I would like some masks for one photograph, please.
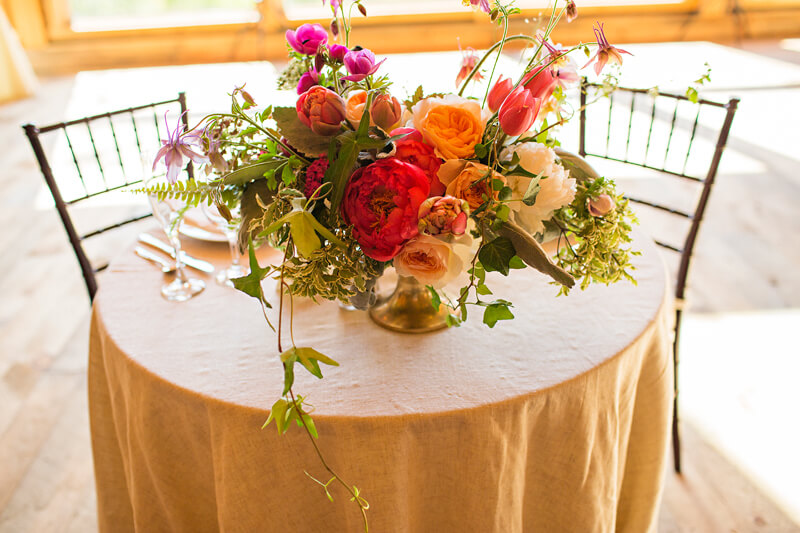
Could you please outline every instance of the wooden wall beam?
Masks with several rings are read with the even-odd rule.
[[[284,27],[266,27],[261,24],[243,27],[167,30],[151,32],[121,32],[116,37],[112,32],[102,38],[90,37],[52,42],[47,48],[29,51],[34,66],[39,74],[61,74],[82,70],[157,65],[259,60],[285,60]],[[719,11],[682,13],[678,12],[629,14],[610,13],[603,16],[607,34],[612,43],[678,41],[699,41],[733,42],[742,39],[774,39],[800,36],[800,8],[747,12],[736,17]],[[500,36],[496,27],[483,21],[476,23],[471,17],[453,21],[380,23],[369,24],[367,19],[358,24],[356,34],[360,45],[371,48],[379,54],[404,53],[457,49],[457,36],[462,47],[487,48]],[[581,17],[570,24],[561,24],[554,33],[554,41],[566,44],[593,40],[592,27],[595,17]],[[510,33],[534,33],[533,25],[514,21]]]

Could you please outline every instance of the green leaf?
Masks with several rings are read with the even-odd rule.
[[[286,413],[289,403],[286,399],[281,398],[275,402],[271,408],[270,414],[266,422],[263,424],[262,429],[266,428],[271,421],[275,420],[277,428],[279,433],[284,433],[286,427],[285,423]]]
[[[243,185],[249,182],[263,178],[268,171],[273,171],[284,162],[278,159],[268,161],[265,161],[242,167],[229,173],[222,177],[223,183],[227,185]]]
[[[533,206],[539,191],[540,191],[541,187],[539,183],[541,179],[541,174],[531,179],[522,200],[524,204],[529,206]]]
[[[347,183],[352,173],[357,160],[359,151],[354,132],[348,132],[341,135],[337,138],[339,145],[338,154],[326,173],[326,181],[332,182],[333,188],[330,200],[331,204],[330,210],[332,214],[338,214],[339,206],[342,200]]]
[[[271,267],[261,268],[255,254],[255,248],[251,237],[248,242],[250,271],[248,275],[238,278],[234,278],[231,280],[236,289],[254,298],[258,299],[268,307],[271,307],[264,297],[261,282],[270,273]]]
[[[492,329],[499,320],[509,320],[514,318],[513,312],[512,314],[507,303],[494,303],[487,306],[484,311],[483,322]]]
[[[332,137],[321,136],[315,133],[307,126],[300,121],[297,115],[296,107],[275,107],[272,114],[277,124],[281,134],[283,135],[291,146],[302,153],[312,157],[317,157],[321,154],[325,153],[331,141]]]
[[[696,103],[698,102],[699,98],[698,90],[694,87],[688,87],[686,91],[686,96],[691,102]]]
[[[285,362],[290,361],[298,361],[313,375],[319,378],[323,378],[318,362],[321,362],[330,366],[339,366],[338,362],[310,347],[293,347],[281,354],[281,360]]]
[[[263,209],[259,203],[266,205],[270,204],[273,200],[275,192],[270,190],[265,180],[258,180],[249,183],[246,185],[240,201],[240,210],[241,222],[238,237],[238,243],[240,251],[246,250],[248,245],[249,240],[255,237],[255,231],[251,231],[251,222],[263,216]]]
[[[321,242],[309,218],[313,219],[313,215],[305,211],[299,211],[296,216],[293,216],[289,221],[292,240],[299,254],[305,258],[309,258],[314,251],[318,250],[321,246]]]
[[[438,293],[435,288],[430,285],[426,286],[431,295],[433,308],[438,312],[440,308],[441,304],[441,299]]]
[[[501,235],[507,238],[512,244],[513,249],[516,250],[516,254],[528,265],[549,276],[559,283],[570,288],[574,285],[575,281],[573,277],[559,266],[555,265],[539,243],[526,231],[514,223],[509,221],[504,224],[500,231]]]
[[[493,271],[497,271],[507,276],[509,272],[509,263],[516,252],[512,243],[509,239],[501,236],[484,245],[479,252],[479,259],[484,268],[488,272]]]
[[[292,386],[294,381],[294,365],[298,359],[295,354],[291,354],[291,356],[285,359],[283,356],[286,352],[280,356],[283,362],[284,370],[284,389],[282,394],[285,395],[288,393]]]
[[[513,269],[523,269],[528,267],[525,263],[519,256],[515,255],[511,260],[509,264],[510,268]]]
[[[318,433],[312,418],[307,413],[303,413],[299,416],[301,416],[301,420],[303,425],[308,428],[309,432],[315,439],[318,438]]]
[[[482,295],[491,295],[492,293],[490,289],[484,284],[481,283],[476,286],[476,290],[477,294]]]
[[[503,186],[499,192],[498,196],[498,200],[501,201],[506,201],[510,199],[511,199],[513,192],[511,188],[507,186]]]
[[[488,149],[485,145],[481,144],[476,144],[474,148],[475,154],[477,158],[481,159],[487,156],[488,154]]]

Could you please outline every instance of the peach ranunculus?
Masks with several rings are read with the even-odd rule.
[[[393,260],[393,264],[398,274],[402,276],[413,276],[421,283],[438,289],[453,281],[464,268],[465,262],[455,249],[456,245],[444,241],[432,236],[421,234],[407,242]],[[460,247],[468,249],[465,245]]]
[[[347,99],[345,108],[346,112],[346,117],[349,123],[355,128],[357,129],[365,108],[367,96],[367,92],[362,90],[357,90],[350,93]]]
[[[485,202],[490,195],[497,199],[498,192],[493,190],[492,179],[499,179],[505,183],[505,177],[497,172],[492,170],[492,176],[476,184],[475,183],[485,176],[489,170],[486,165],[462,160],[449,160],[442,165],[438,174],[439,179],[446,187],[446,195],[466,201],[471,209],[475,209]]]
[[[442,98],[436,97],[429,97],[418,102],[412,109],[412,121],[408,125],[422,132],[425,142],[434,147],[438,156],[444,159],[465,159],[474,156],[474,148],[481,140],[485,127],[485,121],[482,115],[480,104],[476,101],[449,94]]]
[[[544,233],[545,228],[543,222],[550,219],[555,211],[568,204],[574,199],[576,191],[576,180],[569,177],[569,172],[556,162],[556,155],[554,150],[540,143],[530,142],[507,147],[501,154],[501,160],[511,160],[515,153],[519,158],[519,165],[529,173],[542,176],[539,182],[540,188],[533,205],[529,206],[520,201],[510,202],[513,221],[532,234]],[[512,198],[521,199],[527,190],[532,178],[525,176],[517,176],[512,173],[507,178],[512,191]]]

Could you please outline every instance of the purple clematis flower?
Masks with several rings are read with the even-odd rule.
[[[165,120],[168,136],[168,140],[162,140],[162,146],[157,153],[153,165],[154,172],[158,163],[163,157],[167,170],[167,178],[170,183],[175,183],[179,173],[183,167],[184,157],[188,158],[192,161],[199,164],[209,162],[206,156],[192,150],[193,144],[199,144],[202,133],[195,131],[190,131],[181,133],[181,124],[182,114],[174,130],[170,131],[166,116],[168,112],[165,115]]]
[[[287,30],[285,35],[287,41],[292,48],[301,54],[312,55],[316,54],[319,47],[327,43],[328,35],[326,30],[319,24],[303,24],[295,30]]]
[[[297,87],[297,94],[302,94],[312,87],[319,84],[319,73],[317,70],[313,69],[301,75]]]
[[[377,63],[374,53],[367,49],[363,49],[355,51],[349,51],[344,57],[344,62],[345,66],[350,73],[349,77],[345,75],[342,79],[350,81],[361,81],[369,75],[374,74],[385,60],[384,59]]]
[[[598,45],[598,49],[595,54],[582,68],[586,67],[596,60],[595,67],[595,71],[598,76],[609,61],[614,64],[622,65],[623,60],[621,54],[634,55],[629,52],[610,45],[604,33],[603,24],[599,22],[597,26],[594,30]]]

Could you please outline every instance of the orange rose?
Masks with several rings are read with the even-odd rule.
[[[412,109],[413,119],[413,127],[422,132],[426,142],[434,147],[438,156],[444,159],[465,159],[474,156],[474,148],[481,140],[485,127],[485,122],[482,116],[481,107],[477,102],[451,94],[442,98],[434,97],[427,98],[417,103]]]
[[[357,128],[363,114],[365,108],[367,96],[367,92],[362,90],[358,90],[350,93],[346,102],[346,107],[345,105],[347,119],[354,128]]]
[[[490,195],[496,199],[499,192],[493,190],[492,183],[493,179],[499,179],[506,183],[504,176],[494,171],[492,176],[477,183],[488,173],[488,166],[481,164],[459,160],[451,160],[444,163],[440,168],[438,175],[439,179],[446,187],[446,195],[467,201],[471,209],[475,209],[485,202]]]

